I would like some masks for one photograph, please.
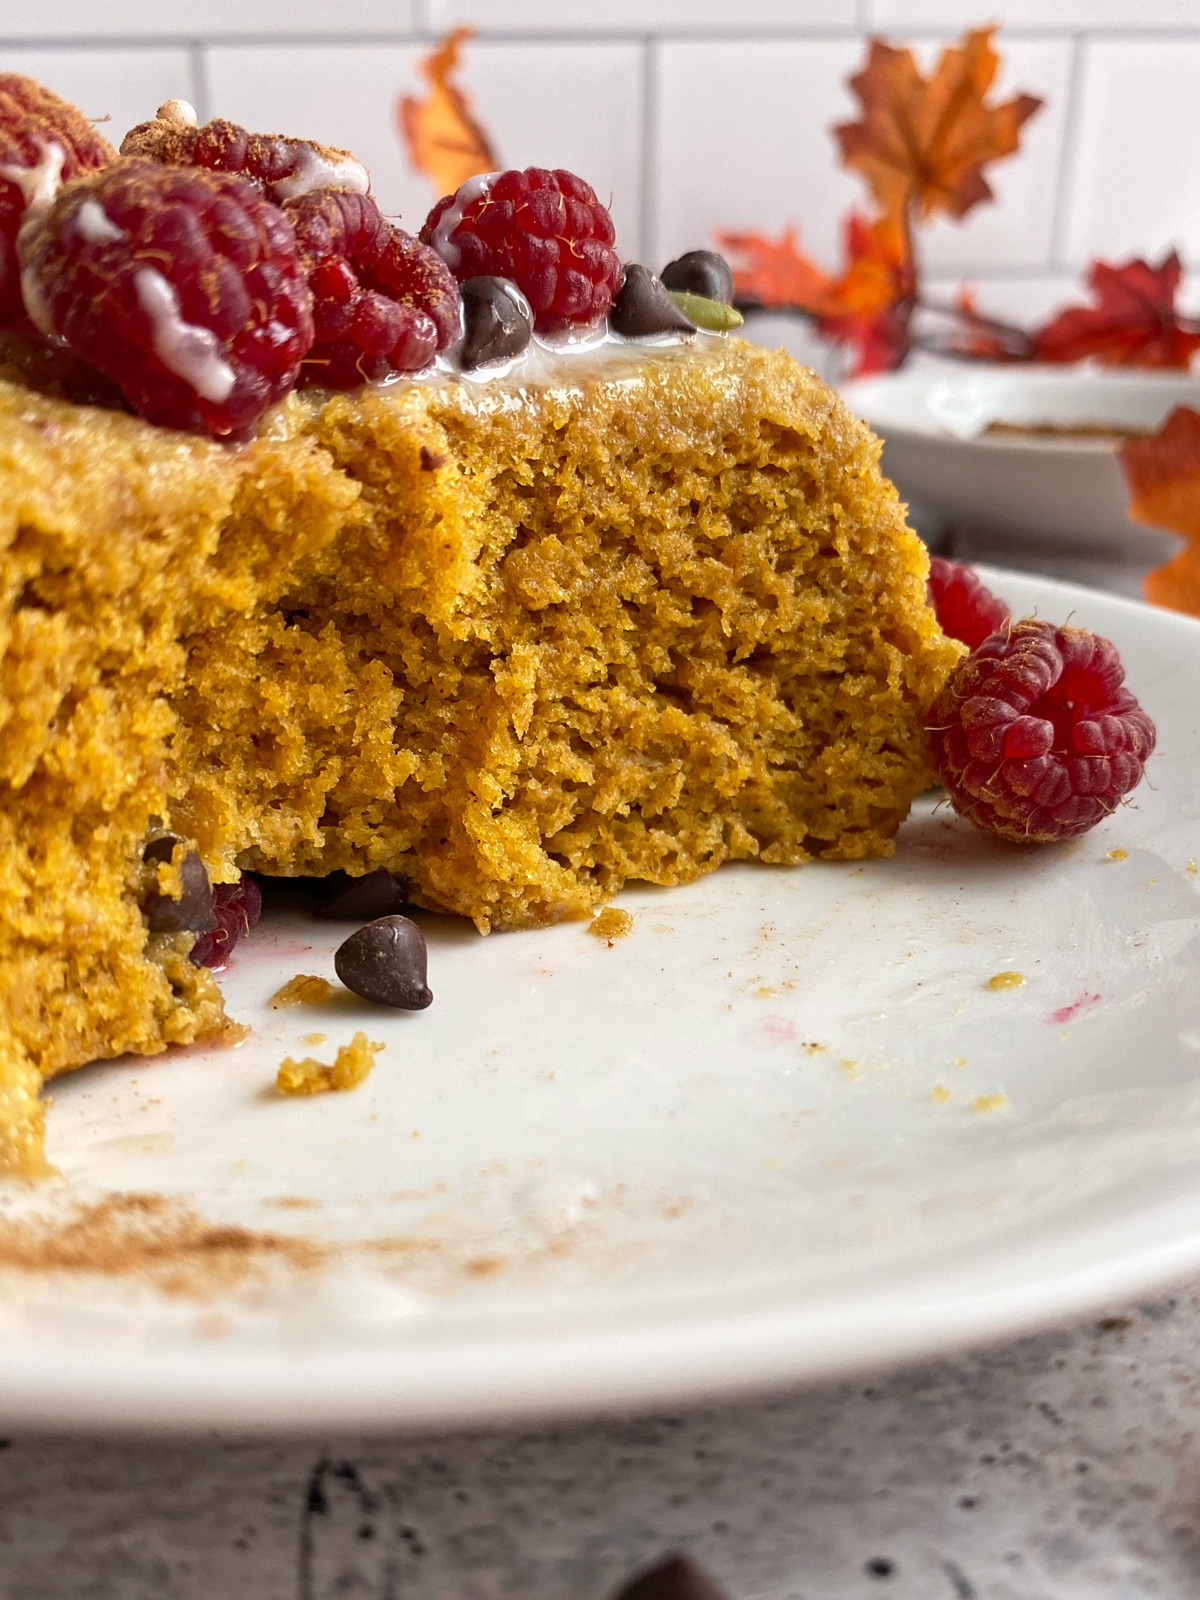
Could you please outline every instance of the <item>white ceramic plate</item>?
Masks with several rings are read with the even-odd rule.
[[[995,421],[1021,425],[1093,425],[1154,430],[1176,405],[1200,406],[1200,378],[1184,373],[927,362],[905,370],[843,385],[843,397],[885,440],[883,468],[931,526],[951,524],[960,530],[1021,542],[1095,551],[1149,564],[1167,559],[1177,545],[1170,536],[1128,520],[1128,495],[1113,438],[1061,435],[988,435],[985,430]]]
[[[120,1192],[171,1196],[207,1222],[333,1245],[322,1265],[277,1264],[270,1240],[168,1227],[158,1263],[115,1275],[7,1273],[0,1303],[0,1417],[6,1424],[271,1427],[437,1425],[648,1404],[844,1374],[1080,1312],[1200,1266],[1200,695],[1200,624],[1098,595],[996,574],[1016,611],[1077,620],[1113,636],[1161,733],[1152,784],[1092,835],[1063,848],[1027,853],[994,843],[926,802],[903,829],[895,857],[866,865],[726,869],[684,890],[626,892],[634,930],[610,948],[577,925],[483,939],[448,919],[427,919],[435,1004],[423,1014],[390,1014],[354,1001],[274,1013],[263,1002],[293,972],[328,974],[339,931],[296,916],[266,922],[224,977],[231,1010],[256,1029],[240,1048],[97,1066],[56,1084],[49,1145],[66,1184],[3,1191],[7,1250],[29,1217]],[[350,1093],[286,1102],[271,1091],[277,1061],[316,1030],[330,1035],[319,1056],[360,1027],[387,1046],[366,1086]],[[207,1271],[245,1248],[248,1278]],[[95,1233],[120,1269],[121,1228]],[[1024,973],[1023,988],[988,989],[998,971]]]

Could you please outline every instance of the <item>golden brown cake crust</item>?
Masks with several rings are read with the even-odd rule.
[[[162,692],[181,675],[186,658],[176,632],[180,609],[214,551],[235,483],[222,451],[194,440],[161,435],[125,415],[79,408],[0,383],[0,1124],[27,1164],[41,1139],[26,1114],[36,1077],[126,1050],[158,1050],[220,1028],[223,1014],[215,982],[186,959],[189,941],[150,940],[129,885],[151,818],[163,812],[173,715]]]
[[[24,1081],[124,1049],[152,1050],[217,1026],[220,1005],[211,978],[186,962],[186,940],[149,947],[133,892],[144,834],[153,821],[196,841],[217,879],[247,868],[288,875],[386,867],[408,874],[423,904],[469,916],[485,931],[585,916],[629,878],[679,884],[732,858],[781,863],[882,854],[927,776],[920,723],[959,650],[942,636],[925,601],[926,556],[877,466],[878,443],[825,386],[781,353],[714,339],[698,351],[631,356],[550,385],[431,383],[337,397],[293,396],[240,454],[0,383],[0,640],[0,878],[6,945],[0,956],[0,1058],[0,1125],[20,1118]]]

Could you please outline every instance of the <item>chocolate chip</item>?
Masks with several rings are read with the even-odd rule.
[[[734,290],[732,271],[724,258],[714,251],[695,250],[686,253],[669,263],[663,270],[661,277],[663,284],[669,289],[694,294],[728,304],[732,303]]]
[[[609,319],[612,330],[627,338],[640,338],[668,332],[695,332],[695,327],[674,302],[669,292],[655,275],[639,263],[629,263],[626,267],[622,284],[611,309]]]
[[[336,973],[345,986],[361,997],[389,1006],[411,1010],[423,1009],[431,1003],[433,996],[426,983],[426,947],[424,937],[416,923],[401,915],[390,915],[372,921],[346,939],[336,952],[334,962]]]
[[[420,471],[425,472],[432,472],[446,464],[448,458],[447,454],[431,452],[427,446],[422,446],[420,450]]]
[[[325,879],[326,899],[314,909],[313,915],[319,920],[364,922],[403,911],[410,903],[411,881],[403,875],[380,868],[355,878],[338,870]]]
[[[675,1555],[635,1579],[618,1593],[614,1600],[726,1600],[723,1594],[712,1582],[705,1573],[685,1556]]]
[[[177,899],[162,893],[153,881],[145,894],[142,909],[148,929],[153,933],[202,932],[214,929],[217,925],[213,910],[213,895],[207,872],[201,857],[195,850],[187,849],[178,863],[182,893]],[[177,835],[164,834],[149,842],[143,852],[143,860],[149,864],[172,861],[177,846],[185,843]]]
[[[533,314],[528,302],[516,285],[505,278],[484,275],[467,279],[460,286],[466,332],[459,352],[463,369],[470,370],[519,355],[529,345],[533,329]]]

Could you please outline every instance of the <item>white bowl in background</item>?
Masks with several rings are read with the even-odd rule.
[[[1026,426],[1105,426],[1152,432],[1178,404],[1200,407],[1200,377],[1181,372],[1107,371],[1053,367],[929,363],[901,372],[849,382],[841,387],[845,401],[884,439],[883,468],[929,532],[949,525],[1002,540],[1094,551],[1147,563],[1167,559],[1177,546],[1172,536],[1130,521],[1127,512],[1128,493],[1118,459],[1118,439],[1068,434],[1021,435],[987,434],[986,429],[995,422]]]

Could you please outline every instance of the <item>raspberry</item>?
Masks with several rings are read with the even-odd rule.
[[[164,164],[235,173],[255,183],[266,196],[283,206],[295,230],[313,294],[316,341],[305,363],[304,381],[342,390],[424,367],[460,334],[459,300],[453,277],[435,253],[386,221],[369,195],[368,171],[348,152],[300,139],[251,133],[231,121],[219,118],[197,128],[193,109],[182,101],[162,105],[155,120],[133,129],[122,144],[122,154],[148,157]]]
[[[155,120],[134,127],[122,142],[121,155],[149,158],[169,166],[189,166],[240,175],[254,182],[268,198],[280,203],[322,187],[335,187],[363,194],[369,190],[369,174],[351,153],[302,139],[252,133],[227,119],[215,119],[198,128],[193,108],[184,101],[169,101],[160,107]]]
[[[262,894],[258,882],[244,873],[239,882],[212,886],[212,910],[216,923],[215,928],[198,933],[189,957],[194,964],[212,968],[224,966],[241,937],[248,933],[261,920]]]
[[[320,188],[284,203],[284,212],[293,225],[313,296],[315,341],[303,364],[302,381],[341,390],[427,366],[438,352],[458,338],[460,331],[460,298],[454,277],[434,251],[386,221],[370,196],[332,188]]]
[[[935,556],[929,561],[928,596],[942,630],[946,635],[975,649],[989,636],[1003,628],[1011,617],[1008,605],[984,586],[976,573],[966,565]]]
[[[978,827],[1019,843],[1049,842],[1082,834],[1112,812],[1121,798],[1136,787],[1155,744],[1155,726],[1123,683],[1124,671],[1114,645],[1088,631],[1028,619],[990,637],[957,665],[927,718],[933,762],[956,807]]]
[[[115,157],[112,149],[80,111],[31,79],[15,74],[0,74],[0,330],[27,330],[29,325],[21,295],[16,239],[28,205],[49,205],[60,183],[106,164]]]
[[[621,282],[621,265],[613,247],[615,236],[609,213],[586,182],[566,171],[531,168],[474,177],[437,203],[426,220],[419,237],[437,251],[460,282],[478,276],[498,276],[514,282],[530,302],[538,332],[554,332],[599,321],[607,313]]]
[[[21,231],[20,254],[25,305],[42,333],[59,337],[119,385],[141,416],[159,425],[236,440],[248,439],[265,410],[290,390],[313,339],[311,299],[290,222],[244,178],[192,168],[171,168],[135,158],[120,158],[94,176],[77,180],[64,189],[50,210]]]

